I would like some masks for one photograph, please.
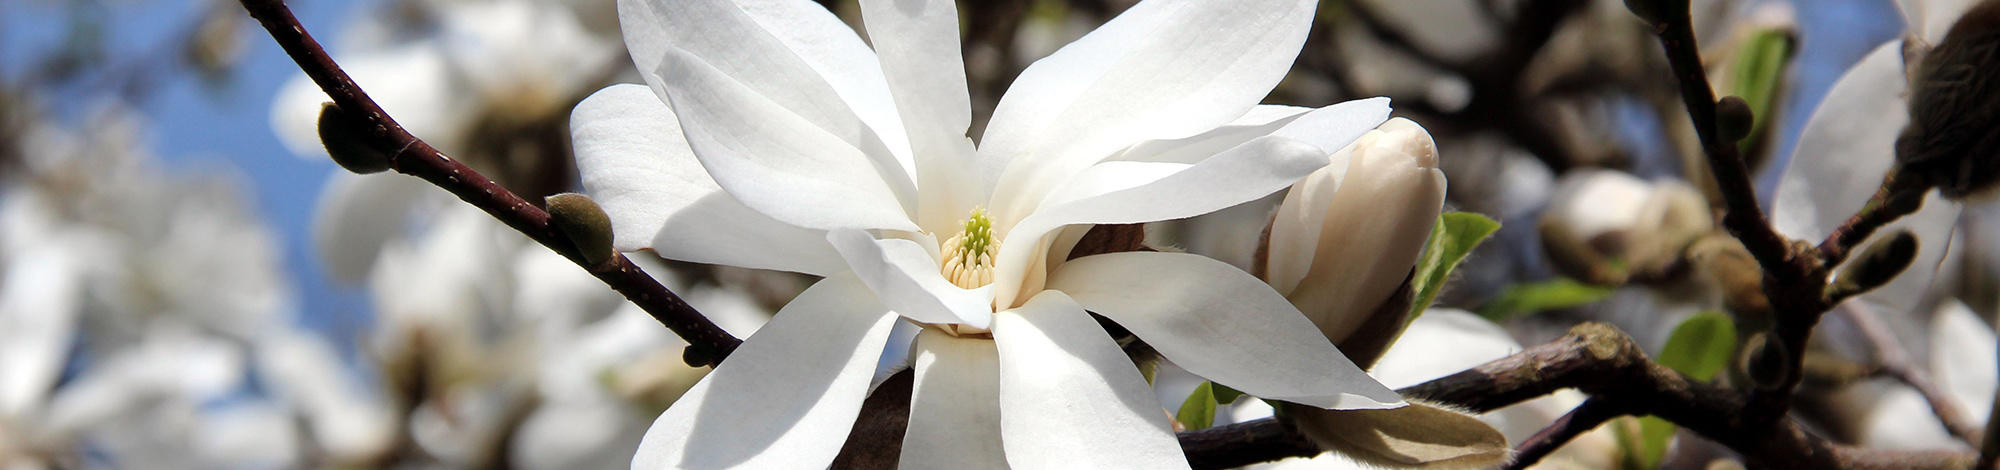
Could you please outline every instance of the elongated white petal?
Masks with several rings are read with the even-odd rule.
[[[1010,466],[1024,469],[1067,468],[1185,468],[1189,467],[1160,405],[1138,370],[1110,337],[1074,301],[1060,292],[1045,291],[1019,308],[995,314],[993,334],[999,355],[1000,376],[999,393],[1002,439]]]
[[[406,236],[411,224],[410,209],[421,201],[445,193],[429,194],[433,190],[428,183],[416,178],[399,175],[361,175],[344,172],[334,172],[328,178],[316,204],[312,224],[312,238],[316,252],[335,280],[350,283],[360,283],[369,274],[388,240]]]
[[[2000,383],[1996,376],[2000,371],[2000,354],[1996,354],[1995,329],[1980,320],[1977,313],[1959,301],[1948,299],[1931,320],[1930,367],[1939,386],[1945,389],[1967,414],[1964,418],[1982,419],[1990,413],[1996,388]]]
[[[571,117],[573,144],[583,189],[610,215],[615,245],[621,251],[649,248],[670,259],[824,275],[844,269],[844,264],[825,242],[824,232],[784,224],[744,205],[717,185],[693,154],[671,109],[643,85],[621,84],[604,88],[578,104]]]
[[[982,161],[1007,162],[994,191],[1009,198],[992,202],[1002,228],[1018,220],[1053,185],[1123,148],[1146,140],[1183,138],[1223,125],[1249,111],[1286,73],[1301,48],[1318,3],[1310,0],[1257,0],[1225,2],[1141,2],[1092,32],[1025,69],[998,104],[981,144]]]
[[[983,203],[989,189],[972,172],[976,166],[973,147],[966,134],[970,124],[971,110],[960,41],[956,3],[950,0],[868,0],[860,3],[865,26],[895,98],[895,105],[907,128],[917,172],[918,186],[923,195],[919,223],[934,231],[964,216],[976,204]]]
[[[1909,119],[1904,98],[1905,80],[1898,41],[1876,48],[1837,81],[1807,123],[1778,186],[1771,210],[1774,227],[1787,236],[1816,242],[1823,239],[1850,216],[1863,207],[1894,162],[1894,141]],[[1921,210],[1878,231],[1876,238],[1909,228],[1919,241],[1919,253],[1908,269],[1890,283],[1860,297],[1890,315],[1912,311],[1936,274],[1960,207],[1934,194],[1926,198]]]
[[[670,103],[695,154],[718,184],[743,203],[778,220],[803,227],[822,229],[845,228],[917,230],[906,210],[914,195],[906,174],[896,164],[859,149],[728,76],[702,59],[671,48],[663,65]]]
[[[1215,211],[1268,195],[1291,184],[1325,164],[1325,154],[1314,146],[1279,137],[1264,137],[1236,147],[1178,172],[1141,184],[1125,184],[1127,188],[1072,201],[1061,202],[1038,212],[1006,232],[996,266],[994,291],[998,305],[1012,305],[1018,293],[1030,293],[1036,290],[1032,261],[1050,249],[1044,236],[1068,224],[1124,224],[1183,218]]]
[[[1261,105],[1229,124],[1186,138],[1142,142],[1124,150],[1112,160],[1122,160],[1194,163],[1256,138],[1271,135],[1290,138],[1318,146],[1326,153],[1332,153],[1348,145],[1370,130],[1385,122],[1391,112],[1388,98],[1371,98],[1343,102],[1315,109],[1285,106]]]
[[[990,287],[963,289],[944,278],[936,256],[915,241],[900,239],[877,239],[860,230],[837,230],[829,233],[827,239],[847,262],[853,271],[888,307],[909,318],[926,323],[962,323],[986,329],[991,317]]]
[[[641,442],[632,464],[635,469],[688,468],[787,468],[822,467],[830,463],[843,444],[863,400],[878,358],[896,316],[875,302],[865,287],[852,277],[836,275],[809,287],[776,315],[772,321],[749,338],[720,365],[658,417]]]
[[[797,0],[619,0],[620,29],[639,72],[664,99],[665,79],[660,73],[667,49],[682,49],[712,64],[726,75],[861,149],[871,150],[882,143],[899,156],[903,167],[909,168],[907,140],[875,55],[841,20],[819,5]]]
[[[1001,412],[998,391],[1000,386],[998,354],[993,340],[955,337],[934,328],[925,328],[917,337],[914,352],[915,383],[911,399],[910,414],[899,463],[902,468],[920,468],[1005,469],[1007,461],[1003,451],[1001,435]]]
[[[1066,263],[1051,275],[1049,286],[1070,296],[1083,306],[1127,328],[1169,360],[1195,374],[1263,398],[1284,400],[1331,409],[1364,409],[1393,408],[1404,404],[1397,394],[1368,376],[1337,350],[1295,307],[1258,279],[1226,263],[1191,254],[1130,252],[1083,257]]]

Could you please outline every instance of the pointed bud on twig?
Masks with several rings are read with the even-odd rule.
[[[563,193],[546,197],[545,202],[551,217],[551,223],[569,239],[580,255],[593,267],[612,258],[615,253],[608,215],[589,197],[579,193]]]
[[[333,103],[327,102],[323,106],[317,125],[320,139],[333,160],[342,167],[357,174],[371,174],[390,169],[389,156],[379,148],[370,144],[365,128],[368,123],[348,113]]]
[[[2000,73],[1995,73],[2000,67],[2000,2],[1986,1],[1966,12],[1937,45],[1926,53],[1915,67],[1908,94],[1910,122],[1896,141],[1896,158],[1903,170],[1920,175],[1949,199],[1961,199],[1993,187],[2000,178]]]
[[[1716,125],[1717,136],[1730,143],[1738,142],[1750,134],[1754,123],[1753,113],[1747,102],[1741,97],[1732,95],[1721,98],[1716,104]]]
[[[1783,384],[1791,372],[1791,360],[1788,352],[1782,343],[1771,340],[1769,334],[1761,332],[1751,336],[1746,342],[1739,366],[1750,380],[1752,386],[1762,390],[1771,390]]]
[[[1918,242],[1908,229],[1899,231],[1869,245],[1862,253],[1845,264],[1834,281],[1826,287],[1825,295],[1829,302],[1836,303],[1848,297],[1867,292],[1891,281],[1911,264],[1918,249]]]

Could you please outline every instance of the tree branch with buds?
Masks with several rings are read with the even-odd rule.
[[[572,219],[552,215],[409,133],[383,110],[346,74],[308,33],[282,0],[241,0],[244,7],[300,67],[333,101],[321,116],[322,135],[334,134],[346,142],[329,139],[329,151],[343,167],[362,173],[389,170],[423,179],[480,209],[537,242],[562,254],[621,294],[691,344],[684,358],[690,365],[718,365],[741,341],[720,328],[621,254],[594,243],[578,243],[577,231],[563,227]],[[598,227],[600,232],[609,234],[607,225]]]

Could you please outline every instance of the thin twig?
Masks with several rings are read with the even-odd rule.
[[[1917,178],[1899,178],[1893,169],[1884,179],[1882,184],[1864,207],[1838,227],[1816,247],[1824,266],[1834,266],[1840,264],[1850,252],[1881,227],[1921,209],[1924,197],[1930,188],[1919,182]]]
[[[1982,431],[1975,423],[1968,421],[1968,413],[1932,382],[1924,371],[1913,363],[1895,336],[1870,309],[1860,303],[1851,303],[1837,309],[1851,321],[1873,349],[1878,374],[1894,379],[1911,387],[1924,398],[1940,422],[1951,434],[1970,445],[1977,445],[1981,440]]]
[[[461,163],[444,155],[397,124],[339,67],[303,27],[282,0],[240,0],[244,7],[317,85],[341,108],[366,121],[369,144],[389,150],[392,170],[423,179],[451,193],[547,247],[566,256],[633,302],[690,344],[685,360],[693,366],[717,364],[741,342],[712,322],[620,254],[601,264],[591,265],[573,253],[571,242],[551,226],[549,214]]]
[[[1515,458],[1507,464],[1505,468],[1512,469],[1524,469],[1533,465],[1578,436],[1595,428],[1612,419],[1625,415],[1622,407],[1605,397],[1595,397],[1587,400],[1516,446]]]

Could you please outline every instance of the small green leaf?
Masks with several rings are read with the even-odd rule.
[[[1692,316],[1675,328],[1658,357],[1658,362],[1683,374],[1694,380],[1710,381],[1725,368],[1734,354],[1737,333],[1731,319],[1723,314],[1710,311]],[[1639,456],[1641,468],[1657,468],[1662,459],[1675,432],[1675,425],[1657,417],[1647,416],[1640,421],[1641,452]]]
[[[1243,393],[1227,386],[1211,383],[1208,383],[1212,390],[1214,399],[1220,404],[1231,404],[1244,395]]]
[[[1197,386],[1183,403],[1176,415],[1176,419],[1188,430],[1203,429],[1212,426],[1218,403],[1217,398],[1211,382],[1204,382]]]
[[[1430,236],[1412,279],[1412,287],[1416,295],[1406,322],[1413,321],[1433,302],[1452,271],[1473,249],[1500,228],[1499,222],[1476,213],[1460,212],[1450,212],[1441,214]]]
[[[1710,381],[1724,369],[1733,356],[1737,334],[1732,320],[1724,314],[1711,311],[1692,316],[1675,328],[1658,358],[1659,363],[1682,373],[1697,381]]]
[[[1477,313],[1491,321],[1500,322],[1517,315],[1569,308],[1595,303],[1609,296],[1614,290],[1608,287],[1587,285],[1568,278],[1560,278],[1546,281],[1518,284],[1507,287],[1492,300],[1481,306]]]

